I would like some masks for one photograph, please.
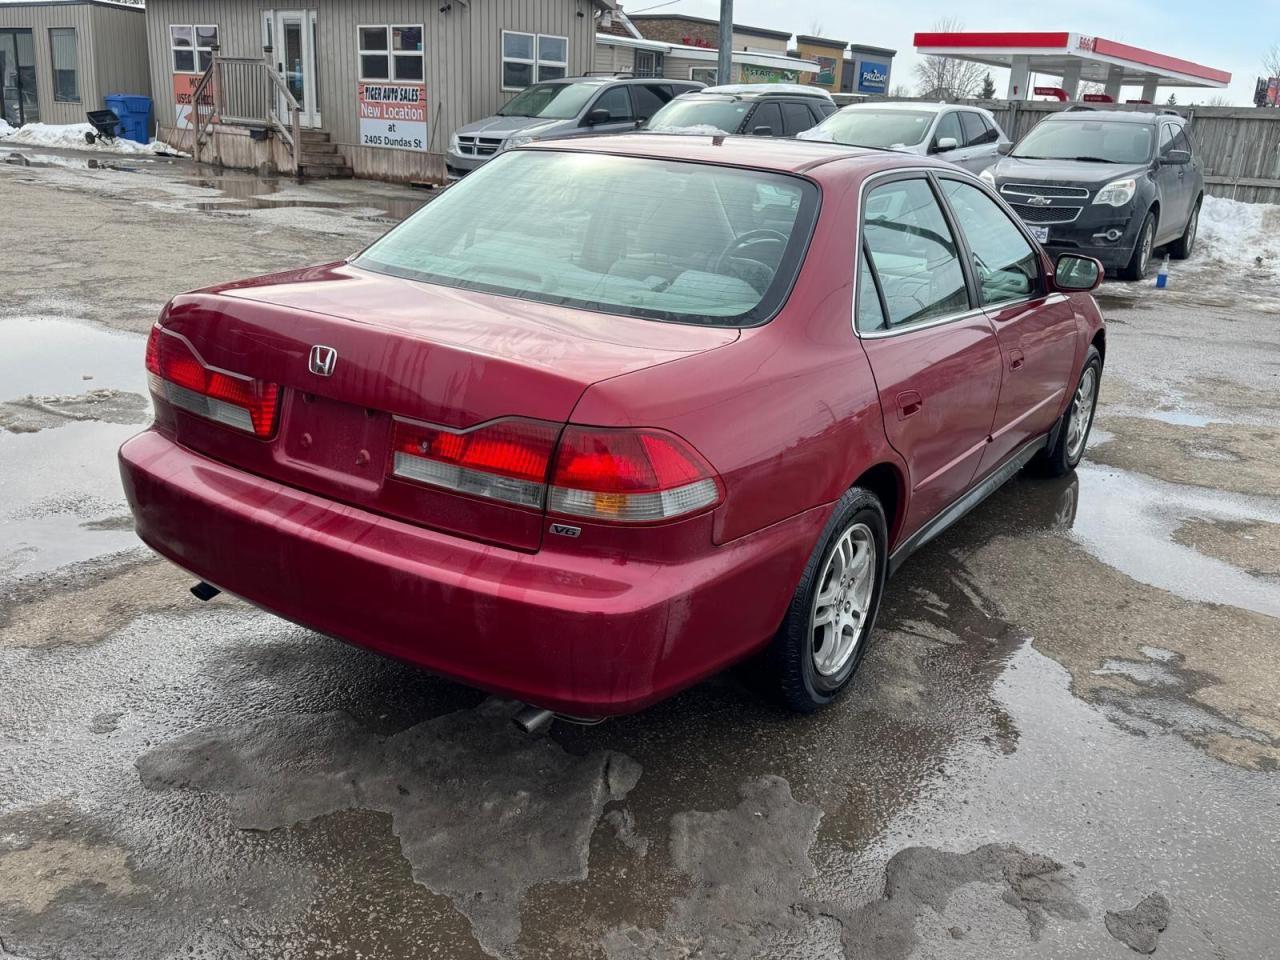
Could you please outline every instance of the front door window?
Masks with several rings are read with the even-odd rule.
[[[15,127],[40,121],[37,95],[36,71],[32,31],[28,29],[0,30],[0,115],[10,125]]]

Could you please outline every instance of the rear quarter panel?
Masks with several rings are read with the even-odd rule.
[[[837,162],[819,167],[814,176],[823,191],[822,206],[807,255],[791,293],[780,313],[766,325],[744,330],[736,343],[681,360],[597,383],[585,392],[571,417],[575,422],[596,425],[655,426],[671,430],[693,443],[724,479],[727,498],[717,512],[713,538],[722,544],[817,506],[832,504],[868,466],[885,461],[900,463],[885,438],[875,383],[866,356],[853,333],[851,314],[858,176]]]

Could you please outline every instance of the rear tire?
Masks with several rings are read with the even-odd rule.
[[[848,684],[863,659],[879,608],[888,568],[887,526],[880,500],[869,490],[853,487],[842,496],[819,537],[779,629],[761,664],[769,671],[770,683],[786,706],[796,712],[811,713],[833,701]]]
[[[1054,444],[1038,453],[1031,464],[1038,474],[1060,477],[1074,471],[1083,456],[1094,417],[1102,368],[1101,355],[1092,344],[1088,350],[1079,380],[1070,405],[1059,422]]]
[[[1141,228],[1132,254],[1129,261],[1119,272],[1121,279],[1128,281],[1140,281],[1145,279],[1154,247],[1155,226],[1156,222],[1154,212],[1149,212],[1146,217]]]
[[[1203,198],[1198,198],[1188,219],[1184,232],[1181,237],[1169,246],[1169,252],[1174,259],[1183,260],[1187,259],[1193,251],[1198,229],[1198,222]]]

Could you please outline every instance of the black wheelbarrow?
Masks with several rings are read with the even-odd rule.
[[[87,119],[96,132],[85,132],[84,136],[87,143],[91,145],[100,139],[106,141],[113,141],[120,136],[121,121],[114,111],[108,109],[87,111]]]

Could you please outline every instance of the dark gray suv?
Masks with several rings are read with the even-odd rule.
[[[451,136],[446,159],[449,174],[457,178],[475,169],[499,152],[536,140],[577,135],[633,131],[675,97],[705,87],[698,81],[606,76],[564,78],[532,84],[518,93],[493,115],[458,128]]]
[[[1180,260],[1190,255],[1194,245],[1204,190],[1203,170],[1184,118],[1172,113],[1158,113],[1075,109],[1047,117],[1028,133],[1000,161],[979,175],[993,185],[1052,254],[1070,252],[1094,257],[1125,280],[1145,278],[1155,249],[1168,244],[1169,253]]]

